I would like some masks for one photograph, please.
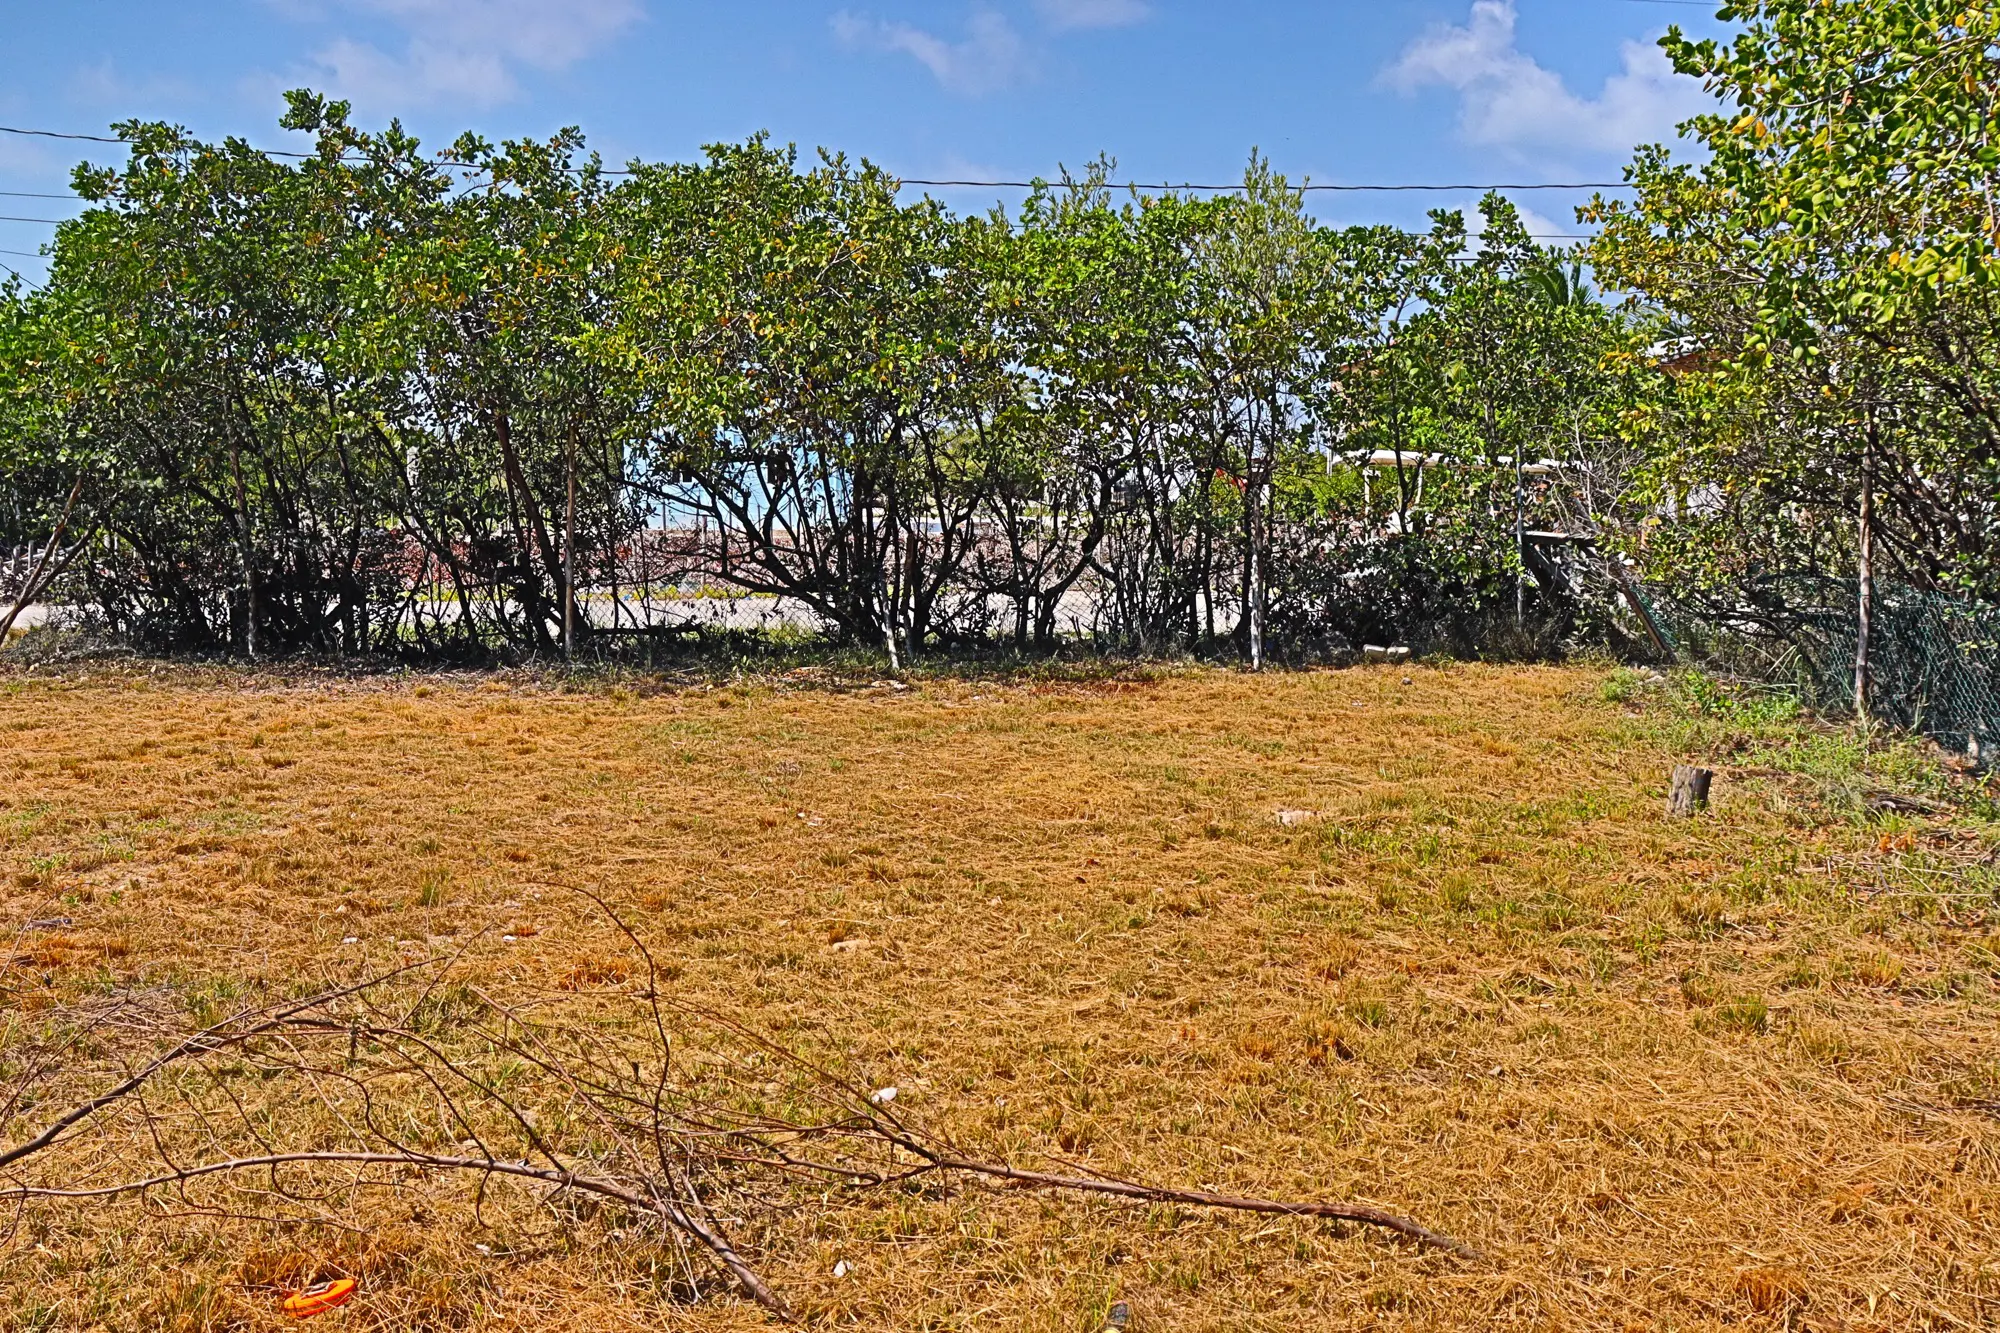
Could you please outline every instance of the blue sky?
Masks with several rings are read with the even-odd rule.
[[[209,137],[237,133],[264,147],[297,147],[275,128],[283,88],[307,86],[352,99],[364,125],[395,118],[437,144],[468,128],[498,139],[580,125],[609,160],[689,158],[704,144],[768,130],[781,141],[836,147],[910,177],[1009,179],[1047,174],[1109,152],[1128,180],[1232,181],[1255,146],[1292,177],[1330,183],[1615,181],[1635,142],[1670,139],[1674,123],[1707,102],[1699,87],[1672,74],[1652,43],[1670,22],[1696,33],[1719,32],[1710,4],[1680,0],[710,0],[0,0],[0,125],[89,133],[128,116],[173,120]],[[105,147],[0,134],[0,191],[63,193],[71,165]],[[1471,196],[1315,195],[1314,210],[1331,221],[1419,224],[1427,208]],[[0,262],[39,278],[34,252],[53,230],[40,222],[3,221]],[[1519,194],[1538,231],[1573,233],[1573,195]],[[74,210],[68,201],[0,195],[0,214],[55,219]],[[983,208],[1018,191],[939,190],[957,208]]]

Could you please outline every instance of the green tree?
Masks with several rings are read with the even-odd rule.
[[[1720,15],[1743,26],[1732,41],[1691,41],[1675,29],[1661,43],[1680,70],[1705,80],[1719,105],[1684,128],[1707,155],[1701,163],[1676,162],[1663,147],[1641,150],[1631,170],[1635,201],[1597,201],[1587,213],[1605,226],[1589,257],[1603,279],[1655,308],[1678,337],[1678,390],[1662,409],[1660,436],[1641,497],[1661,524],[1649,548],[1659,570],[1776,629],[1823,605],[1829,579],[1857,581],[1864,621],[1877,569],[1909,584],[2000,595],[1994,523],[2000,468],[2000,327],[1995,324],[1995,96],[2000,15],[1991,5],[1909,0],[1767,0],[1724,4]]]
[[[615,193],[616,225],[626,256],[620,267],[616,320],[597,341],[601,358],[632,376],[644,398],[651,484],[659,498],[715,527],[712,576],[743,590],[793,597],[851,639],[888,645],[892,657],[916,652],[931,634],[966,622],[959,576],[970,554],[981,490],[997,467],[996,443],[1013,386],[987,320],[975,236],[931,200],[899,206],[892,178],[831,156],[809,171],[761,139],[711,149],[704,165],[642,167]]]

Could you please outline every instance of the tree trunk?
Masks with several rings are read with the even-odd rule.
[[[1870,720],[1871,641],[1874,606],[1874,478],[1877,450],[1877,426],[1874,411],[1871,407],[1865,436],[1861,470],[1861,490],[1858,515],[1857,628],[1853,683],[1856,714],[1865,726]]]
[[[1677,765],[1673,771],[1667,806],[1668,816],[1684,818],[1693,816],[1707,807],[1710,789],[1714,774],[1712,770],[1686,765]]]
[[[1254,424],[1247,451],[1243,492],[1245,511],[1245,549],[1244,608],[1251,671],[1261,671],[1263,663],[1263,628],[1259,530],[1262,483],[1256,466]]]
[[[897,512],[891,497],[884,495],[881,511],[886,525],[880,543],[875,543],[880,567],[882,630],[891,672],[899,672],[902,668],[898,637],[897,609],[901,596],[900,571],[894,567],[900,562],[901,547],[896,540]]]
[[[1514,456],[1514,535],[1516,546],[1517,571],[1515,582],[1515,605],[1517,630],[1525,630],[1525,584],[1527,574],[1525,524],[1524,462],[1521,446],[1517,443]]]
[[[575,576],[574,572],[576,487],[573,432],[570,445],[565,452],[566,499],[563,556],[564,594],[563,617],[563,648],[566,660],[573,657],[575,629]]]
[[[74,553],[52,568],[51,564],[59,547],[84,480],[80,475],[71,490],[55,526],[48,546],[34,562],[14,603],[0,623],[0,647],[4,647],[13,625],[25,608],[38,597],[48,584],[52,583],[67,566]]]
[[[240,450],[232,445],[230,452],[232,475],[238,514],[241,559],[243,571],[245,600],[245,648],[247,657],[254,663],[257,659],[257,604],[252,537],[246,491],[240,464]]]
[[[510,514],[515,526],[523,576],[521,589],[531,599],[526,609],[534,624],[534,638],[538,649],[548,645],[547,609],[542,592],[545,575],[560,589],[562,572],[559,554],[550,538],[540,506],[536,503],[513,440],[509,412],[496,407],[492,421],[502,458],[503,473],[510,495]],[[534,561],[540,560],[543,573],[534,573]]]
[[[1261,671],[1264,661],[1264,643],[1265,575],[1259,542],[1260,514],[1253,510],[1251,547],[1249,555],[1249,592],[1248,599],[1250,654],[1252,671]]]

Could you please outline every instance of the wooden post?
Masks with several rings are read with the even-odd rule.
[[[1609,560],[1608,569],[1613,579],[1640,620],[1649,638],[1666,663],[1671,665],[1677,662],[1675,653],[1642,597],[1624,570],[1621,557],[1614,553]]]
[[[1673,771],[1667,807],[1669,817],[1691,817],[1707,808],[1713,775],[1713,770],[1686,765],[1677,765]]]

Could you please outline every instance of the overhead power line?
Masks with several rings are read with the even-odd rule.
[[[1299,191],[1324,192],[1472,192],[1627,188],[1626,182],[1571,182],[1567,183],[1494,184],[1309,184],[1287,187]],[[1022,180],[949,180],[900,177],[901,184],[946,187],[1032,188],[1037,184],[1054,184],[1058,182]],[[1244,189],[1241,184],[1145,183],[1122,183],[1106,182],[1104,188],[1116,190],[1131,189],[1172,191],[1232,192]]]
[[[1290,187],[1301,191],[1337,193],[1537,191],[1627,188],[1626,182],[1587,182],[1474,184],[1466,183],[1427,184],[1423,183],[1308,184]],[[899,184],[943,188],[1033,188],[1038,184],[1058,183],[1028,179],[992,180],[897,177]],[[1168,191],[1233,192],[1243,188],[1242,184],[1153,183],[1105,182],[1105,188],[1119,190],[1135,189]],[[0,133],[115,144],[128,142],[114,137],[22,128],[0,125]],[[305,159],[317,154],[265,149],[259,151],[268,156]],[[0,192],[13,197],[66,197],[59,195],[31,195],[24,192]],[[633,173],[622,170],[605,170],[603,175],[628,175]],[[461,166],[470,164],[444,161],[436,165]]]
[[[24,136],[109,143],[122,143],[126,140],[108,136],[0,126],[0,132]]]

